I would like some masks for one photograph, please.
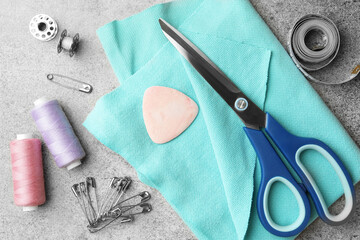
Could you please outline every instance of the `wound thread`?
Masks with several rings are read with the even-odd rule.
[[[42,158],[41,147],[41,141],[28,135],[18,135],[18,140],[13,140],[10,144],[12,166],[12,171],[14,191],[14,201],[17,206],[23,206],[23,211],[29,211],[36,210],[38,205],[44,204],[46,200],[45,193]]]
[[[57,166],[61,168],[65,167],[69,170],[73,169],[81,164],[81,159],[86,155],[66,116],[57,100],[49,100],[45,98],[41,98],[34,102],[35,108],[31,112],[33,118],[46,144],[55,160]]]

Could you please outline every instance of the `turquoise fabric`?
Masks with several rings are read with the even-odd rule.
[[[279,239],[263,228],[257,216],[256,203],[257,191],[261,176],[259,165],[254,151],[242,128],[243,123],[225,102],[187,62],[165,38],[158,23],[159,16],[177,28],[212,59],[257,105],[268,112],[293,134],[321,139],[331,147],[343,161],[355,183],[360,179],[359,150],[338,121],[296,67],[282,46],[247,0],[188,0],[157,5],[125,20],[112,22],[98,29],[98,35],[111,64],[121,84],[118,88],[101,98],[83,124],[99,141],[125,158],[136,170],[141,181],[159,190],[199,239]],[[193,99],[199,105],[199,114],[188,129],[171,142],[160,145],[153,143],[147,134],[142,115],[142,100],[145,89],[152,86],[166,86],[179,90]],[[335,174],[327,162],[315,152],[307,151],[303,156],[303,161],[317,182],[328,206],[342,195],[342,188]],[[270,207],[273,218],[280,224],[288,224],[296,219],[298,212],[296,201],[289,190],[282,184],[275,184],[270,195]],[[317,213],[312,208],[312,221]]]

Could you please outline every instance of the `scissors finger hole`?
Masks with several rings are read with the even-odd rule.
[[[279,177],[274,177],[268,182],[266,187],[265,189],[263,201],[263,207],[266,219],[269,225],[274,229],[281,232],[289,232],[293,231],[297,229],[302,225],[305,220],[306,214],[305,205],[303,200],[299,192],[291,182],[284,178],[277,176]],[[286,225],[280,225],[274,221],[270,213],[269,208],[269,204],[270,190],[272,189],[272,185],[276,182],[278,182],[282,183],[290,190],[297,201],[298,209],[299,207],[299,212],[298,216],[295,221],[292,222],[288,220]]]
[[[331,193],[328,189],[330,188],[335,189],[341,188],[340,182],[334,169],[332,168],[330,163],[318,152],[312,149],[306,149],[299,154],[299,161],[303,165],[302,169],[306,175],[310,176],[311,180],[316,186],[322,194],[325,202],[326,206],[330,206],[331,202],[329,202],[329,198],[331,198]]]
[[[299,214],[299,207],[296,199],[291,190],[283,183],[279,181],[275,181],[271,186],[269,192],[268,201],[269,213],[271,217],[275,223],[281,226],[285,226],[295,222]]]
[[[318,212],[320,216],[323,220],[329,224],[334,225],[339,225],[346,221],[351,214],[354,209],[355,199],[355,194],[353,191],[351,179],[350,179],[345,175],[343,167],[335,153],[326,151],[323,147],[315,144],[309,144],[301,147],[297,151],[295,156],[296,162],[307,179],[310,184],[306,187],[310,192],[314,192],[311,196],[317,207]],[[320,183],[319,181],[315,181],[314,176],[317,176],[317,180],[319,179],[317,175],[322,175],[325,174],[324,176],[331,185],[331,189],[333,190],[340,186],[343,190],[345,195],[345,205],[339,214],[335,215],[329,212],[328,207],[326,203],[324,198],[323,193],[328,191],[320,191],[319,187]],[[326,160],[327,165],[331,164],[331,167],[324,165],[320,165],[319,162],[316,165],[317,169],[321,169],[322,170],[311,173],[309,170],[304,164],[304,156],[308,150],[313,150],[322,155],[322,158]],[[331,168],[334,173],[330,176]],[[340,185],[336,185],[335,181],[336,182],[342,184]],[[314,158],[312,158],[311,162],[314,162]],[[337,176],[337,178],[333,176]]]

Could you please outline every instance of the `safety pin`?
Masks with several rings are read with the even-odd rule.
[[[147,213],[152,211],[152,205],[148,203],[141,202],[133,205],[125,206],[111,210],[109,213],[109,217],[128,216],[132,216],[144,213]],[[141,210],[142,211],[133,212],[127,215],[122,215],[130,210],[140,206]]]
[[[114,218],[109,218],[105,220],[99,219],[98,220],[95,225],[88,225],[87,227],[90,232],[93,233],[97,232],[101,230],[116,220],[120,217],[122,216],[120,214],[118,217]],[[121,220],[120,222],[121,224],[130,222],[134,221],[134,217],[130,215],[128,216],[124,216]]]
[[[143,203],[149,200],[151,197],[150,193],[147,191],[142,191],[144,192],[140,192],[140,193],[135,195],[120,202],[116,204],[113,208],[113,209],[118,208],[130,206],[134,206],[134,205],[120,206],[124,203],[128,201],[137,197],[140,197],[140,202],[138,203]],[[138,204],[134,204],[136,205]]]
[[[92,204],[92,205],[95,211],[95,216],[97,217],[99,209],[97,197],[96,188],[96,183],[95,178],[91,177],[87,177],[86,180],[86,187],[89,195],[90,201],[90,202],[95,204]]]
[[[98,218],[99,218],[103,210],[109,199],[108,199],[111,193],[112,189],[116,187],[116,183],[121,179],[117,177],[113,177],[110,182],[110,184],[108,190],[106,192],[104,199],[106,199],[105,202],[104,200],[100,206],[98,213]]]
[[[106,211],[101,214],[101,218],[105,219],[108,217],[112,217],[110,218],[116,217],[134,208],[135,207],[139,206],[150,199],[151,197],[150,193],[146,191],[145,191],[128,198],[117,204],[113,207],[107,211]],[[140,197],[140,199],[137,203],[129,205],[122,206],[122,203],[130,201],[132,199],[137,198],[135,197]]]
[[[119,202],[121,198],[129,187],[132,181],[130,178],[126,177],[125,177],[121,183],[118,190],[118,196],[113,202],[111,205],[110,209],[117,205]]]
[[[141,206],[141,211],[136,212],[134,213],[130,213],[129,216],[132,216],[145,213],[148,213],[152,211],[152,205],[148,203],[142,203],[138,205],[140,208]],[[126,211],[122,212],[124,213],[128,211],[127,209]],[[137,206],[133,206],[136,207],[137,207]]]
[[[105,200],[102,204],[98,213],[98,217],[96,218],[99,218],[105,213],[111,209],[111,206],[114,196],[117,192],[117,190],[123,180],[123,178],[113,177],[110,182],[110,185],[108,189],[104,198]]]
[[[75,90],[87,93],[91,93],[92,89],[93,89],[91,85],[87,83],[62,75],[58,74],[47,74],[47,79],[53,82],[54,83],[66,88]],[[63,79],[62,81],[72,85],[68,85],[54,80],[55,77],[58,77]],[[76,86],[76,82],[80,84],[80,86]]]
[[[152,211],[152,205],[148,203],[141,203],[134,205],[130,208],[124,211],[118,208],[113,210],[111,213],[111,215],[97,220],[93,225],[89,225],[87,226],[90,232],[93,233],[99,231],[107,226],[122,216],[122,220],[119,222],[121,223],[125,223],[134,221],[134,216],[139,214],[148,213]],[[133,213],[124,216],[123,214],[131,209],[136,207],[140,207],[141,209],[140,211]]]
[[[79,188],[79,184],[74,184],[71,188],[74,194],[77,199],[80,206],[90,225],[93,223],[91,219],[90,219],[86,210],[84,202],[81,196],[81,192]]]
[[[79,185],[79,189],[82,194],[80,196],[82,197],[82,201],[83,203],[88,216],[88,219],[90,219],[90,224],[93,224],[96,220],[96,214],[91,203],[91,200],[89,196],[87,187],[85,183],[86,182],[80,182]]]

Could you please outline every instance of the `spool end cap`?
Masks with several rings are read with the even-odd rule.
[[[77,166],[81,165],[81,161],[80,160],[76,160],[74,161],[68,165],[66,166],[67,170],[70,170],[77,167]]]
[[[52,100],[50,100],[46,97],[42,97],[40,98],[35,101],[34,100],[34,105],[37,106],[39,106],[44,104],[50,101]]]
[[[17,140],[30,139],[34,138],[33,134],[29,133],[25,133],[27,134],[17,134]]]
[[[23,211],[34,211],[38,209],[38,206],[23,206]]]

